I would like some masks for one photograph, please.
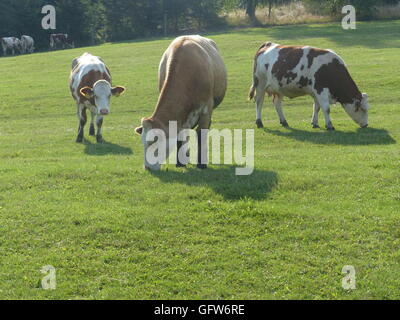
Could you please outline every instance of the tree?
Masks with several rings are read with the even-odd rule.
[[[282,4],[294,1],[295,0],[225,0],[225,8],[231,9],[234,8],[241,8],[245,9],[246,13],[250,20],[253,25],[258,25],[259,23],[256,17],[256,13],[257,7],[264,6],[268,6],[268,14],[270,19],[272,12],[273,6]]]
[[[269,5],[268,6],[268,15],[269,19],[271,18],[272,10],[273,6],[287,4],[285,3],[293,2],[293,0],[265,0],[260,3],[265,4]]]
[[[257,21],[256,16],[256,9],[257,5],[260,0],[247,0],[245,1],[246,9],[246,13],[250,19],[253,23],[254,25]]]

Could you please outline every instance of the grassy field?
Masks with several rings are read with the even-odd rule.
[[[285,44],[304,44],[333,49],[343,57],[360,88],[371,96],[370,127],[361,131],[338,105],[331,113],[337,132],[311,129],[312,99],[307,97],[286,102],[286,115],[291,129],[282,128],[270,103],[265,104],[264,116],[265,130],[256,130],[254,175],[247,177],[235,177],[234,166],[212,166],[202,173],[193,167],[178,169],[171,165],[154,174],[143,171],[143,152],[139,137],[133,132],[142,117],[151,115],[157,100],[157,72],[159,60],[171,39],[132,42],[0,59],[0,298],[9,299],[355,299],[400,299],[400,150],[399,81],[400,67],[400,21],[360,23],[356,31],[344,31],[336,24],[250,29],[210,35],[219,45],[229,71],[229,90],[225,101],[214,113],[213,128],[255,128],[255,107],[246,100],[252,77],[252,60],[258,45],[267,40]],[[111,114],[104,122],[105,144],[97,144],[91,136],[82,144],[76,144],[77,124],[75,105],[69,93],[67,80],[72,59],[86,51],[101,56],[111,68],[115,85],[126,85],[128,92],[112,102]],[[57,289],[51,292],[41,289],[41,267],[53,265],[57,272]],[[344,265],[353,265],[357,273],[357,290],[345,291],[341,285]]]

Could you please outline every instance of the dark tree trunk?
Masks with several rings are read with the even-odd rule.
[[[269,0],[269,11],[268,15],[269,21],[271,19],[272,7],[272,2],[273,1]]]
[[[257,0],[247,0],[246,5],[246,13],[250,19],[253,24],[257,24],[256,13]]]

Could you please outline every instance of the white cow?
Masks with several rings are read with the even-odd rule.
[[[15,55],[16,52],[22,53],[22,47],[21,40],[15,37],[4,37],[6,38],[1,38],[1,44],[3,51],[3,55],[5,56],[7,55],[7,51],[11,51],[12,55]]]
[[[330,50],[326,50],[305,46],[284,46],[272,43],[265,43],[258,50],[255,58],[253,84],[250,93],[250,99],[255,97],[257,105],[257,127],[263,128],[261,113],[265,95],[273,96],[276,110],[283,126],[288,126],[281,105],[284,97],[295,98],[300,96],[309,95],[314,98],[314,113],[312,122],[313,128],[319,128],[318,121],[318,113],[322,109],[325,116],[327,130],[334,130],[330,116],[330,105],[339,102],[347,113],[359,126],[364,128],[368,126],[368,95],[361,93],[348,71],[344,62],[337,54]]]
[[[22,53],[25,54],[31,54],[33,53],[35,48],[34,47],[34,40],[32,37],[25,35],[24,34],[21,38]]]
[[[79,127],[77,141],[79,143],[83,142],[84,130],[87,119],[86,110],[90,109],[92,118],[89,135],[94,136],[95,134],[94,120],[97,115],[97,133],[96,138],[99,143],[103,142],[102,132],[103,118],[110,113],[110,100],[111,96],[119,96],[125,92],[125,88],[120,86],[112,87],[111,73],[107,67],[101,59],[88,53],[86,53],[72,61],[72,70],[70,78],[70,87],[71,93],[77,104],[77,113],[79,121]]]

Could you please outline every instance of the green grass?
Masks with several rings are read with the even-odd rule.
[[[247,177],[235,177],[233,166],[213,166],[203,173],[194,168],[177,169],[170,165],[157,174],[143,171],[143,152],[139,137],[133,132],[142,117],[151,115],[157,100],[157,71],[160,58],[171,39],[124,43],[0,59],[0,252],[0,298],[9,299],[362,299],[400,299],[400,149],[399,83],[400,65],[400,21],[360,23],[356,31],[343,31],[338,24],[249,29],[210,35],[219,45],[229,71],[229,90],[225,101],[213,116],[213,128],[255,128],[255,106],[246,99],[252,76],[252,59],[261,42],[269,40],[285,44],[304,44],[333,49],[343,57],[360,88],[371,96],[370,129],[360,130],[339,106],[333,109],[332,116],[337,132],[311,129],[312,98],[287,99],[285,112],[292,129],[282,129],[270,102],[264,109],[265,130],[256,130],[254,175]],[[75,105],[68,90],[69,67],[72,59],[85,51],[104,57],[113,74],[114,84],[127,86],[127,94],[112,101],[112,113],[104,122],[104,137],[109,142],[98,146],[90,136],[84,144],[76,144],[77,123]],[[57,290],[51,292],[40,289],[41,267],[52,264],[57,270]],[[353,264],[357,273],[357,289],[349,293],[341,288],[342,267]]]

